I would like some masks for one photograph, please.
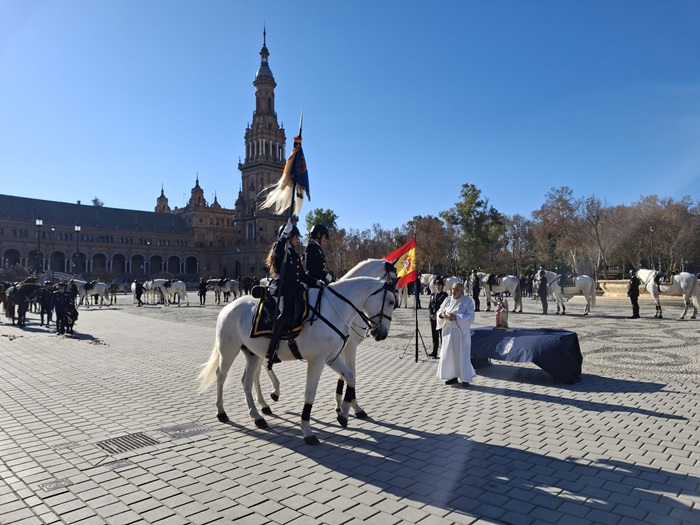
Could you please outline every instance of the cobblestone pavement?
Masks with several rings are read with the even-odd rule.
[[[334,408],[335,374],[324,371],[311,422],[322,443],[314,448],[303,443],[298,424],[303,401],[304,366],[286,362],[275,367],[282,382],[282,398],[273,405],[268,429],[257,429],[248,417],[240,386],[243,359],[235,363],[225,392],[230,424],[217,422],[213,390],[198,396],[195,378],[211,351],[219,305],[134,308],[127,296],[116,307],[81,309],[74,337],[57,336],[38,325],[38,316],[30,314],[26,330],[0,323],[0,521],[3,525],[56,523],[111,524],[297,523],[301,524],[390,523],[627,524],[700,524],[700,320],[679,321],[680,303],[666,304],[664,320],[652,319],[653,305],[642,301],[642,319],[630,320],[631,308],[626,299],[600,298],[590,316],[582,317],[583,303],[575,298],[568,304],[566,316],[539,315],[540,308],[534,300],[524,299],[524,314],[510,314],[510,326],[563,328],[577,332],[584,357],[582,382],[564,386],[533,365],[498,362],[480,370],[471,388],[448,386],[435,378],[437,361],[427,359],[420,340],[431,350],[427,310],[397,309],[388,341],[362,343],[358,356],[358,398],[369,419],[352,418],[345,430],[337,423]],[[479,312],[475,327],[494,325],[494,312]],[[416,362],[416,312],[420,337]]]

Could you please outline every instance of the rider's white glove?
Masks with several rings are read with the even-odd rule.
[[[329,273],[327,273],[325,277],[326,282],[329,283],[333,282],[333,276]]]
[[[291,220],[288,220],[288,221],[283,231],[284,235],[288,236],[291,231],[292,231],[293,227]]]
[[[321,280],[317,280],[316,283],[316,284],[318,287],[322,287],[326,285],[325,281]]]

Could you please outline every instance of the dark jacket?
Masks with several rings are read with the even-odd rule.
[[[302,283],[312,286],[315,285],[315,279],[306,274],[302,265],[300,256],[292,246],[288,243],[286,238],[278,240],[274,245],[273,250],[273,259],[275,278],[278,284],[282,281],[282,288],[278,291],[282,296],[292,299],[302,290]],[[285,258],[286,251],[286,262],[283,270],[282,266]]]
[[[640,292],[639,293],[639,288],[641,283],[640,279],[635,275],[630,278],[629,283],[628,297],[638,297]]]
[[[449,295],[444,291],[436,292],[432,294],[431,293],[429,305],[428,307],[430,315],[436,315],[441,305],[447,297]]]
[[[326,276],[329,272],[326,266],[326,261],[325,256],[321,247],[318,243],[312,240],[309,243],[305,251],[305,258],[306,270],[309,276],[315,280],[321,280],[326,281]]]

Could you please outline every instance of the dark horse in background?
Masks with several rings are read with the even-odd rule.
[[[17,324],[18,328],[26,326],[26,314],[30,306],[31,301],[33,301],[41,287],[32,276],[16,285],[11,285],[5,289],[5,316],[12,319],[12,325]],[[14,322],[17,317],[17,323]]]

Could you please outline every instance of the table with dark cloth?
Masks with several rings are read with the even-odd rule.
[[[516,328],[501,329],[489,328],[472,329],[471,348],[471,354],[473,365],[477,368],[487,363],[491,359],[514,362],[531,362],[547,372],[560,382],[570,384],[580,381],[583,357],[581,353],[577,333],[565,330]]]

